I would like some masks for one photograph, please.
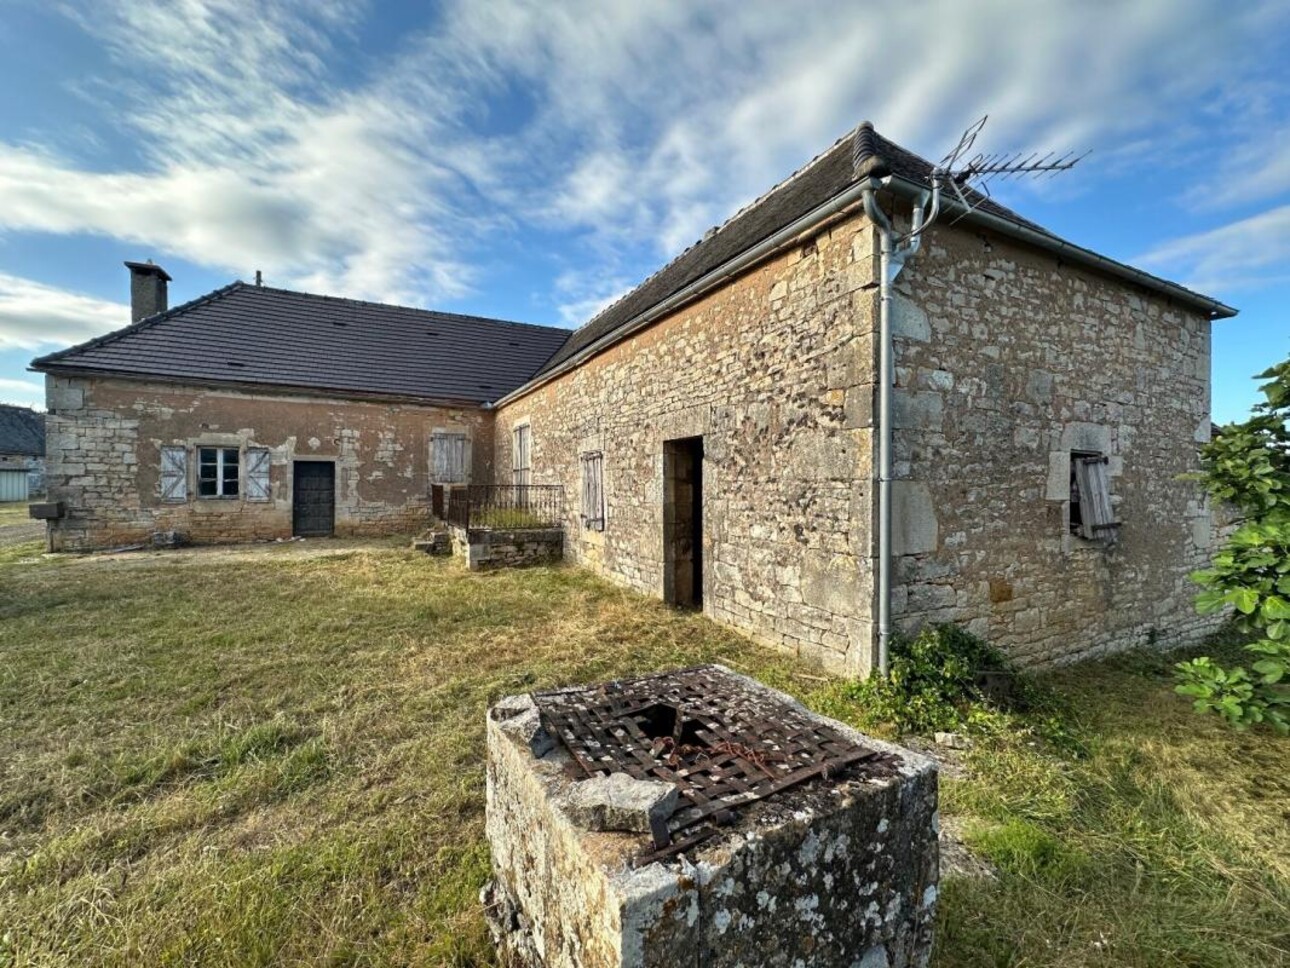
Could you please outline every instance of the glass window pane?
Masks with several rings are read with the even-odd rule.
[[[217,496],[217,482],[213,479],[201,479],[198,484],[198,492],[200,496],[207,497]]]

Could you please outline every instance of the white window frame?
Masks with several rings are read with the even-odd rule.
[[[604,468],[603,451],[585,452],[580,457],[582,502],[581,513],[583,524],[586,530],[601,532],[605,531],[606,513],[606,503],[604,487]]]
[[[239,447],[233,447],[222,445],[204,445],[198,444],[196,448],[197,480],[196,496],[202,500],[239,500],[242,492],[241,477],[243,463]],[[216,451],[216,461],[215,494],[202,494],[202,470],[205,463],[202,456],[204,451]],[[233,480],[234,494],[225,493],[227,484],[225,470],[228,465],[228,453],[236,455],[237,476]]]
[[[515,426],[512,431],[512,483],[516,486],[529,486],[531,482],[532,460],[532,440],[531,425],[526,422]]]

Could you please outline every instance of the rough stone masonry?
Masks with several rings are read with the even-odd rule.
[[[890,759],[890,773],[878,777],[818,779],[747,806],[733,824],[690,850],[637,867],[632,860],[649,847],[649,811],[668,808],[655,782],[575,780],[569,776],[569,753],[546,731],[532,695],[504,698],[487,714],[487,830],[496,878],[484,897],[505,964],[532,968],[633,968],[687,966],[761,968],[903,968],[927,963],[938,892],[937,773],[932,761],[814,715],[787,696],[726,670],[719,670],[740,688],[753,691],[769,715],[799,716],[828,726]]]

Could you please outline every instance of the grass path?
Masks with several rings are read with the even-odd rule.
[[[482,835],[482,715],[488,703],[505,693],[719,660],[859,723],[864,711],[837,707],[837,690],[811,667],[751,645],[743,637],[567,568],[480,575],[396,547],[325,542],[235,550],[46,559],[35,542],[0,551],[0,964],[390,965],[492,963],[476,897],[489,865]],[[1021,728],[982,736],[967,760],[973,776],[943,785],[945,806],[1001,869],[997,880],[947,884],[936,965],[1289,965],[1288,746],[1263,735],[1236,736],[1195,717],[1170,695],[1160,667],[1140,662],[1073,669],[1052,679],[1076,710],[1083,752],[1052,749]]]

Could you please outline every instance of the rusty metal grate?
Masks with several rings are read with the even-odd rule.
[[[636,778],[671,782],[680,790],[680,805],[665,824],[655,824],[652,850],[637,858],[638,866],[672,855],[707,839],[736,817],[738,808],[816,778],[857,774],[889,776],[894,758],[865,748],[833,728],[805,716],[795,707],[748,688],[740,678],[716,666],[702,666],[630,680],[610,682],[596,687],[534,694],[544,727],[571,753],[570,775],[579,779],[622,771]]]

